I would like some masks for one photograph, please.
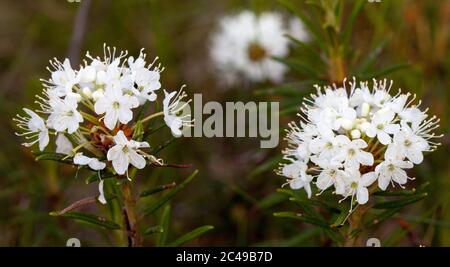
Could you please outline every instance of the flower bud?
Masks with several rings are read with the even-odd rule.
[[[364,117],[368,116],[370,111],[370,105],[367,103],[363,103],[361,109],[361,115]]]
[[[91,98],[92,96],[92,92],[88,87],[84,87],[82,90],[83,95],[87,97],[87,98]]]
[[[357,129],[355,129],[351,131],[351,135],[352,139],[357,139],[361,137],[361,132]]]
[[[96,101],[104,96],[104,91],[101,89],[96,90],[93,94],[92,92],[92,97],[94,100],[95,101]]]

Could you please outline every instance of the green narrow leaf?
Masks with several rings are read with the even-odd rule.
[[[323,218],[322,217],[312,206],[312,203],[308,200],[300,200],[296,198],[292,197],[288,199],[297,204],[302,210],[305,214],[313,218],[315,218],[319,220]],[[326,223],[325,221],[324,223]]]
[[[345,26],[343,34],[343,42],[346,47],[348,47],[348,45],[355,22],[358,15],[362,9],[366,1],[367,0],[356,0],[356,2],[353,6],[352,10]]]
[[[274,57],[273,59],[288,66],[289,68],[298,73],[306,77],[317,79],[319,78],[319,74],[317,73],[315,69],[309,66],[303,62],[295,59],[289,59]]]
[[[104,169],[99,172],[96,172],[85,179],[85,183],[88,184],[99,181],[101,176],[102,181],[104,179],[108,179],[116,176],[118,174],[113,173],[112,171],[108,169]],[[99,176],[100,174],[100,178]]]
[[[167,140],[161,144],[156,148],[155,149],[150,151],[150,153],[154,155],[158,153],[162,150],[167,147],[173,143],[180,138],[172,137],[171,139]]]
[[[367,228],[369,228],[379,224],[384,221],[390,218],[396,214],[400,211],[400,208],[395,208],[391,209],[388,209],[384,211],[380,214],[378,215],[365,226]]]
[[[161,246],[165,245],[168,237],[170,224],[171,208],[171,206],[170,205],[166,205],[163,210],[162,213],[160,221],[160,226],[161,224],[162,231],[158,237],[156,241],[156,246],[160,247]]]
[[[120,225],[117,224],[102,217],[90,214],[88,214],[77,212],[67,212],[59,216],[73,219],[93,225],[102,227],[107,229],[118,230],[116,229],[121,229]],[[57,214],[52,212],[52,213],[49,214],[52,216],[58,216]]]
[[[363,75],[362,79],[377,78],[381,76],[385,76],[385,75],[399,70],[404,68],[411,67],[412,65],[408,63],[398,63],[400,64],[396,64],[388,66],[380,70],[373,73],[370,73],[366,75]]]
[[[153,127],[144,133],[143,140],[150,141],[147,139],[149,139],[148,137],[154,133],[165,127],[167,125],[164,123],[162,123],[158,125],[154,127]]]
[[[338,216],[335,221],[331,226],[333,228],[337,228],[342,226],[348,216],[349,212],[344,210],[345,211],[341,211],[341,212]]]
[[[291,35],[287,35],[288,38],[295,44],[300,48],[303,49],[310,59],[314,60],[314,63],[318,64],[318,68],[319,66],[323,71],[326,66],[327,65],[322,56],[317,50],[313,48],[313,46],[309,44],[297,39]]]
[[[175,240],[168,244],[169,247],[176,247],[184,244],[192,240],[197,238],[207,232],[215,228],[211,225],[206,225],[197,228]]]
[[[310,33],[314,36],[314,39],[318,41],[317,42],[323,51],[324,50],[325,50],[324,42],[321,33],[320,29],[316,27],[316,26],[303,12],[293,5],[291,1],[285,0],[277,0],[295,15],[301,19],[301,20],[305,25],[308,29]]]
[[[391,37],[386,37],[388,38],[385,38],[378,44],[375,47],[367,56],[363,62],[359,64],[359,66],[357,69],[356,73],[366,73],[373,65],[380,55],[384,50],[384,49],[387,45],[391,39]]]
[[[159,225],[155,226],[154,226],[147,228],[144,232],[144,234],[145,236],[155,234],[160,234],[164,232],[163,228]]]
[[[289,197],[284,194],[280,194],[282,193],[275,192],[262,199],[262,200],[258,202],[257,207],[263,210],[271,208],[272,207],[287,200],[288,198]]]
[[[67,164],[71,164],[72,165],[74,164],[72,159],[65,154],[62,154],[50,152],[33,152],[34,155],[36,160],[38,161],[42,161],[46,160],[55,161]]]
[[[149,215],[153,213],[165,204],[170,200],[190,182],[197,175],[198,171],[199,170],[195,170],[193,173],[180,184],[173,189],[168,193],[156,201],[146,209],[144,211],[144,215]]]
[[[330,229],[330,225],[327,223],[321,220],[307,216],[303,216],[303,215],[292,212],[277,212],[273,214],[276,217],[285,218],[289,218],[298,220],[312,224],[326,229]]]
[[[410,204],[414,203],[423,199],[427,197],[428,193],[424,193],[417,195],[412,195],[414,196],[404,198],[400,200],[390,201],[381,202],[374,205],[373,209],[389,209],[400,208]]]
[[[143,125],[141,121],[139,121],[135,124],[133,133],[132,138],[132,140],[141,141],[143,141],[142,140],[144,133]]]
[[[259,175],[268,171],[271,171],[278,165],[282,158],[283,157],[278,155],[266,161],[265,162],[259,165],[255,168],[248,174],[246,178],[249,179],[251,179]]]
[[[407,190],[389,191],[378,191],[373,193],[373,195],[378,196],[409,196],[417,194],[419,192],[415,189],[411,189],[413,190]]]
[[[139,197],[141,198],[144,197],[149,196],[153,194],[158,193],[165,190],[170,189],[176,186],[176,184],[174,181],[173,183],[161,185],[158,186],[144,191],[140,193]]]

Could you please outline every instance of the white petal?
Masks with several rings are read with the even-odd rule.
[[[386,190],[390,182],[391,178],[391,177],[387,171],[381,171],[378,180],[378,186],[382,191]]]
[[[289,183],[290,187],[293,189],[299,189],[303,187],[304,186],[303,181],[299,178],[294,178],[296,179],[291,179]]]
[[[377,136],[377,137],[381,144],[386,145],[391,143],[391,138],[388,134],[383,131],[378,131]]]
[[[120,108],[118,113],[119,115],[118,117],[120,122],[123,124],[127,124],[128,122],[132,120],[133,114],[133,113],[130,109],[122,108]]]
[[[118,153],[116,159],[112,161],[112,164],[114,169],[119,175],[123,175],[127,171],[129,163],[128,159],[124,153]]]
[[[99,115],[105,113],[109,105],[108,106],[107,98],[106,100],[103,96],[102,98],[98,99],[95,104],[94,107],[95,112]],[[96,94],[94,93],[100,94],[101,92],[97,90],[97,91],[93,93]]]
[[[365,131],[366,135],[372,138],[376,136],[377,132],[376,127],[371,124],[369,125],[367,125],[367,129]]]
[[[107,159],[110,161],[112,161],[118,158],[119,156],[119,154],[123,153],[123,146],[121,145],[116,145],[114,146],[108,150],[107,155]]]
[[[362,205],[368,202],[368,192],[367,188],[363,187],[358,187],[356,196],[357,202],[361,205]]]
[[[122,130],[118,131],[116,135],[115,135],[113,139],[114,139],[115,144],[124,145],[126,145],[128,142],[128,140]]]
[[[91,158],[90,158],[86,156],[85,156],[80,152],[81,153],[76,153],[76,154],[73,159],[74,164],[81,165],[87,165],[91,160]]]
[[[365,186],[366,187],[371,185],[377,178],[377,174],[376,176],[375,172],[368,172],[370,173],[365,173],[361,178],[361,185]]]
[[[98,190],[99,188],[99,193],[100,195],[98,197],[98,201],[103,204],[106,204],[107,202],[105,198],[103,187],[104,183],[104,180],[100,180]]]
[[[372,166],[374,162],[374,159],[372,154],[368,152],[363,151],[359,151],[357,157],[358,161],[363,165],[368,166]]]
[[[143,156],[139,155],[136,151],[129,151],[128,155],[130,159],[130,163],[137,168],[140,169],[144,168],[146,164],[146,162]]]
[[[56,153],[58,153],[68,155],[70,154],[73,148],[73,146],[69,139],[63,134],[58,134],[56,141]]]
[[[420,164],[423,160],[423,155],[421,151],[419,151],[412,149],[408,149],[406,152],[406,156],[412,163],[416,164]]]
[[[119,115],[118,111],[114,109],[112,109],[107,112],[104,118],[104,122],[106,127],[111,130],[112,130],[115,128]]]
[[[38,141],[39,143],[39,147],[40,151],[43,151],[48,144],[49,142],[49,136],[48,131],[46,128],[45,130],[40,132]]]
[[[322,171],[317,179],[316,185],[319,189],[324,190],[331,186],[333,183],[333,181],[331,177],[324,171]]]
[[[102,162],[95,158],[94,158],[88,163],[90,164],[88,164],[91,169],[99,171],[97,170],[103,170],[106,166],[107,165],[103,162]]]
[[[384,128],[385,132],[386,132],[390,134],[394,134],[398,132],[400,130],[400,126],[397,124],[388,124],[384,126]]]
[[[405,184],[407,181],[408,177],[405,171],[401,169],[396,169],[393,174],[393,177],[392,177],[395,182],[401,185]]]

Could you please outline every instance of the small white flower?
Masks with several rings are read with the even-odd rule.
[[[138,100],[134,97],[126,94],[124,95],[121,90],[110,87],[105,90],[104,97],[98,99],[94,106],[96,113],[100,115],[106,113],[104,119],[105,126],[110,130],[114,129],[118,121],[125,125],[132,120],[133,114],[134,113],[130,110],[139,106]]]
[[[72,68],[69,59],[65,59],[63,64],[56,60],[50,62],[56,70],[51,73],[51,78],[48,82],[50,89],[54,92],[60,97],[66,96],[68,94],[73,92],[73,88],[75,84],[79,82],[76,72]]]
[[[56,97],[51,97],[49,101],[50,108],[48,112],[50,113],[47,122],[48,126],[58,132],[62,132],[66,131],[70,134],[74,133],[78,128],[80,123],[84,121],[82,116],[77,109],[78,105],[77,101],[79,95],[73,94],[69,94],[63,99]]]
[[[26,108],[22,109],[30,116],[28,117],[23,117],[19,115],[13,120],[17,122],[19,128],[25,132],[21,133],[16,133],[16,135],[21,136],[25,136],[26,139],[35,139],[35,140],[27,143],[23,143],[24,146],[29,147],[38,142],[40,151],[43,151],[49,142],[49,136],[48,129],[46,125],[44,120],[38,115],[34,112]]]
[[[60,133],[59,133],[57,137],[55,142],[56,144],[56,153],[64,154],[69,155],[71,154],[73,147],[72,143],[70,141],[64,134]]]
[[[389,134],[394,134],[398,132],[400,128],[398,124],[391,123],[395,116],[395,112],[388,110],[380,110],[374,114],[371,122],[368,126],[366,130],[366,135],[372,138],[376,136],[380,143],[384,145],[391,143],[391,138]]]
[[[145,158],[139,153],[139,148],[146,148],[150,145],[146,142],[139,142],[132,140],[128,140],[122,131],[118,131],[117,135],[113,137],[115,145],[107,151],[107,159],[112,162],[114,169],[119,175],[123,175],[128,169],[129,164],[131,164],[137,168],[140,169],[144,168],[146,164]]]
[[[185,107],[189,104],[191,100],[185,102],[181,101],[187,96],[182,87],[179,92],[175,91],[168,93],[165,89],[164,91],[165,97],[163,101],[163,106],[164,120],[166,124],[171,130],[172,134],[176,137],[182,136],[182,126],[192,126],[192,122],[190,114],[180,116],[182,117],[177,116],[178,113],[182,112]]]
[[[388,146],[388,148],[385,154],[385,160],[376,166],[375,172],[378,177],[378,185],[381,190],[385,190],[391,181],[395,182],[401,186],[407,182],[408,177],[404,169],[409,169],[413,167],[413,163],[404,160],[398,157],[396,145],[392,144]]]
[[[92,170],[94,170],[98,171],[99,170],[103,170],[106,166],[106,164],[105,163],[100,161],[96,158],[92,158],[85,156],[84,156],[82,152],[78,152],[80,153],[76,153],[73,159],[74,164],[82,166],[88,165]]]
[[[401,130],[394,135],[394,142],[398,150],[398,153],[405,157],[415,164],[420,164],[423,160],[423,152],[429,150],[429,146],[426,140],[420,136],[415,134],[411,128],[405,121],[401,121]]]
[[[351,168],[359,168],[360,164],[367,166],[372,166],[374,162],[374,159],[372,154],[368,152],[361,150],[367,147],[367,143],[361,139],[350,140],[347,136],[341,135],[336,137],[340,146],[339,150],[336,155],[333,159],[344,163],[345,166]]]
[[[321,190],[325,190],[331,186],[335,186],[335,193],[341,195],[345,194],[346,186],[347,175],[345,171],[341,169],[342,164],[338,164],[334,162],[327,164],[318,164],[322,169],[317,179],[316,186]]]
[[[307,193],[308,197],[309,198],[310,198],[312,193],[311,189],[310,184],[313,178],[312,176],[306,173],[307,167],[308,166],[304,163],[299,161],[295,161],[291,163],[283,166],[281,172],[285,177],[289,178],[288,184],[289,184],[292,189],[299,189],[304,188]]]
[[[376,181],[377,177],[374,172],[370,172],[362,175],[360,174],[359,170],[350,170],[348,176],[349,180],[348,183],[348,187],[346,197],[352,196],[352,201],[353,203],[353,198],[356,194],[356,200],[358,204],[362,205],[368,202],[369,197],[369,193],[367,187],[373,184],[374,181]]]

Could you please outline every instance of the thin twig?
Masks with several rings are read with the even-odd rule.
[[[80,63],[80,53],[82,45],[86,31],[88,19],[88,16],[91,4],[91,0],[84,0],[79,4],[79,8],[75,17],[72,34],[69,48],[68,53],[68,57],[70,60],[72,67],[77,67]]]

